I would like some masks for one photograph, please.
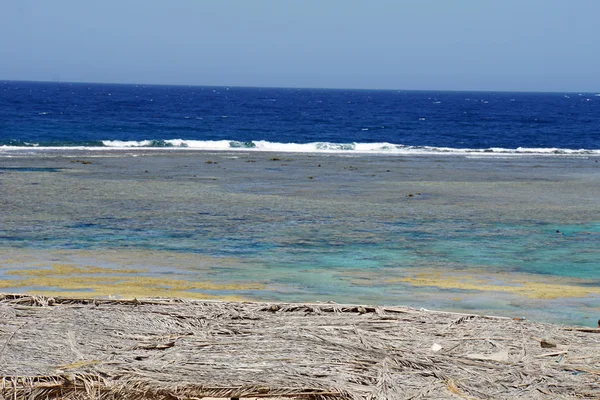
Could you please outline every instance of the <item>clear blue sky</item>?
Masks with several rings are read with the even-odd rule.
[[[600,91],[600,0],[362,0],[101,0],[0,0],[0,79],[169,84],[354,88],[559,91]]]

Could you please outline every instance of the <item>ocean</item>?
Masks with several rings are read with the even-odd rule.
[[[355,152],[393,154],[417,154],[445,152],[546,153],[598,154],[600,150],[600,94],[586,93],[435,92],[350,90],[161,86],[59,83],[0,82],[0,146],[5,150],[9,147],[175,147],[214,150],[239,149],[314,152]]]
[[[511,316],[595,327],[600,311],[600,95],[593,93],[430,92],[123,85],[64,83],[0,82],[0,292],[23,292],[76,296],[163,296],[280,301],[327,301],[411,306]]]

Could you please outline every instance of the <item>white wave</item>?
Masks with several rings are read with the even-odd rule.
[[[411,155],[466,155],[486,157],[495,156],[556,155],[560,156],[577,155],[600,155],[600,149],[529,148],[521,147],[513,149],[503,148],[489,148],[483,149],[422,146],[410,146],[385,142],[371,143],[341,143],[323,142],[301,143],[283,143],[258,140],[245,142],[229,140],[217,140],[213,141],[174,139],[167,140],[153,140],[131,141],[108,140],[102,141],[103,146],[46,147],[0,146],[0,151],[4,153],[16,150],[38,151],[49,150],[86,150],[90,151],[113,150],[144,150],[148,151],[166,149],[191,150],[228,151],[263,152],[317,153],[364,154]]]
[[[105,140],[107,141],[102,141],[103,145],[107,147],[123,148],[124,147],[149,147],[152,145],[153,141],[149,140],[139,141],[129,141],[109,140]]]

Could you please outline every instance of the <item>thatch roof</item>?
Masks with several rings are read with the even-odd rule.
[[[593,329],[570,330],[560,326],[503,318],[467,315],[403,308],[356,306],[332,304],[278,304],[210,302],[161,299],[147,300],[88,300],[0,294],[0,399],[197,399],[205,397],[238,398],[365,399],[444,398],[487,399],[600,397],[600,335]]]

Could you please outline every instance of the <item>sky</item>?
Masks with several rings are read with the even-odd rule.
[[[426,90],[586,91],[600,91],[600,0],[588,0],[305,0],[108,0],[98,1],[66,0],[0,0],[0,80],[13,80],[238,86],[356,88]]]

